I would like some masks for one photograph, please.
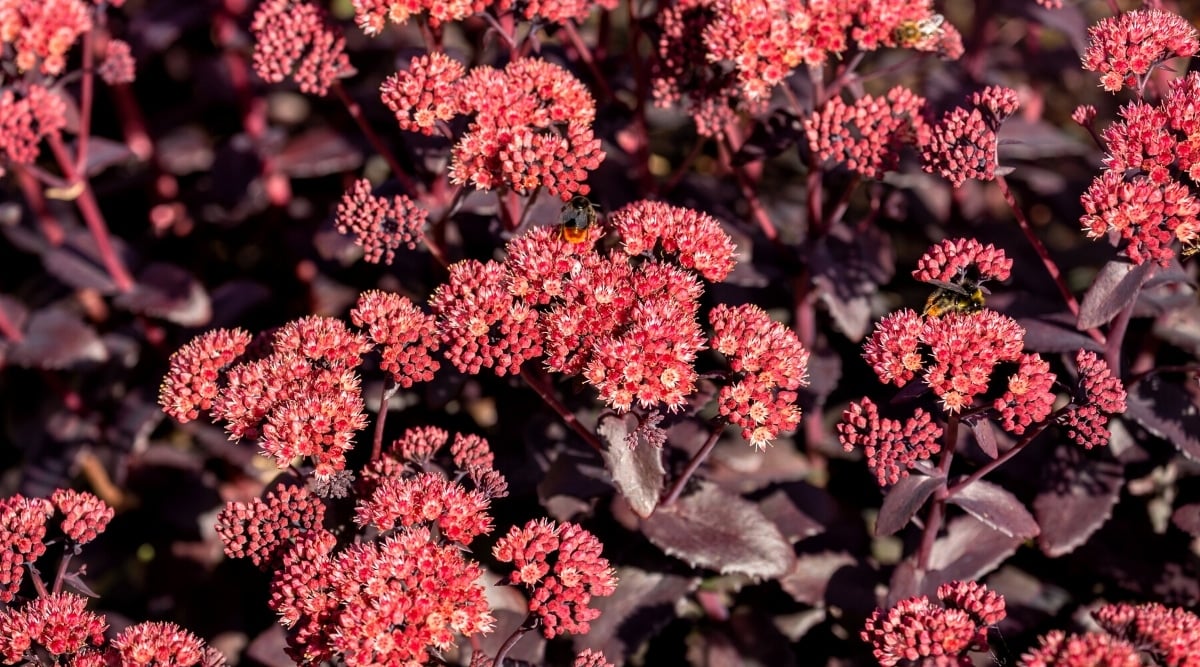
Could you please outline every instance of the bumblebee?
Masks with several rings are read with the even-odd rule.
[[[899,46],[903,48],[914,48],[931,40],[942,37],[943,32],[944,16],[940,14],[933,14],[927,18],[919,21],[911,20],[900,23],[895,30],[894,37]]]
[[[1182,257],[1189,258],[1200,252],[1200,242],[1196,243],[1184,245],[1181,251]]]
[[[598,216],[597,208],[587,197],[576,195],[561,209],[560,222],[560,231],[562,238],[570,243],[581,243],[587,239],[589,228],[596,224]]]
[[[938,288],[927,298],[924,310],[926,316],[938,318],[949,312],[970,313],[981,311],[985,304],[985,295],[991,294],[980,282],[977,269],[972,266],[959,274],[953,282],[949,282],[933,280],[927,281]]]

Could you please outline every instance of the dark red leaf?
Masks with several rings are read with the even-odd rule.
[[[113,165],[136,159],[136,155],[131,151],[125,143],[113,141],[102,137],[92,136],[88,139],[88,150],[86,172],[90,177],[102,172]]]
[[[116,305],[132,312],[166,320],[187,327],[200,327],[210,322],[212,315],[212,304],[203,286],[187,271],[177,266],[163,263],[153,263],[146,267],[139,275],[133,290],[119,295],[114,301]]]
[[[907,525],[909,521],[920,509],[937,488],[945,484],[945,477],[933,477],[920,474],[911,474],[890,488],[886,493],[876,521],[875,532],[876,536],[886,536],[896,533]]]
[[[92,589],[81,579],[80,574],[76,572],[65,574],[62,578],[63,582],[71,588],[85,596],[98,599],[101,596]]]
[[[826,599],[827,588],[836,572],[845,568],[853,568],[857,563],[857,558],[846,552],[823,552],[799,555],[791,568],[779,581],[782,588],[798,602],[814,606],[823,605]]]
[[[1142,379],[1129,390],[1126,416],[1139,424],[1152,434],[1167,441],[1186,457],[1194,461],[1200,461],[1200,409],[1195,395],[1196,387],[1194,382],[1179,383],[1166,381],[1162,376],[1155,375]]]
[[[1038,538],[1039,547],[1050,557],[1058,557],[1071,552],[1090,538],[1111,516],[1123,485],[1123,467],[1115,462],[1098,460],[1081,452],[1076,446],[1066,444],[1055,449],[1053,458],[1045,464],[1039,492],[1032,505],[1042,531]]]
[[[876,292],[879,285],[888,281],[894,274],[894,260],[889,237],[873,227],[862,230],[852,230],[844,225],[839,225],[817,243],[812,253],[810,265],[814,273],[813,280],[820,290],[820,296],[840,330],[851,340],[860,341],[870,329],[871,317],[870,296]]]
[[[159,139],[156,157],[164,170],[175,175],[183,175],[209,170],[214,161],[215,155],[209,136],[197,127],[188,126],[177,129]]]
[[[118,291],[116,286],[106,269],[92,237],[82,230],[68,232],[66,241],[60,246],[48,249],[42,256],[43,264],[47,271],[67,285],[79,289],[93,289],[105,294],[112,294]],[[128,266],[128,254],[122,241],[115,237],[111,239],[116,252]]]
[[[46,369],[63,369],[80,363],[104,361],[108,356],[107,349],[93,328],[84,322],[76,315],[62,308],[50,307],[35,312],[30,318],[22,341],[12,346],[9,352],[10,362],[21,366]]]
[[[1195,355],[1200,355],[1200,304],[1192,303],[1187,307],[1173,310],[1154,320],[1153,333],[1158,337]]]
[[[1176,509],[1171,518],[1176,527],[1194,536],[1200,536],[1200,503],[1187,504]]]
[[[1041,318],[1031,317],[1017,318],[1018,323],[1025,329],[1024,345],[1025,349],[1032,352],[1050,353],[1077,352],[1080,348],[1096,352],[1103,352],[1102,346],[1090,337],[1071,328],[1064,327]]]
[[[246,658],[251,659],[254,663],[268,667],[292,667],[296,662],[290,658],[285,651],[287,644],[286,632],[281,625],[273,624],[251,641],[246,650]]]
[[[289,176],[300,178],[313,178],[357,169],[363,161],[362,155],[359,150],[338,133],[322,125],[290,139],[276,157],[281,170]]]
[[[674,618],[676,602],[696,589],[701,581],[699,577],[687,577],[661,572],[652,572],[630,567],[623,567],[616,572],[620,583],[613,595],[601,598],[594,598],[590,605],[601,612],[600,617],[590,623],[590,633],[575,636],[575,651],[590,649],[603,651],[612,664],[624,664],[627,657]]]
[[[1015,552],[1024,539],[1006,535],[971,516],[963,516],[951,521],[944,536],[935,541],[930,560],[930,568],[921,584],[922,591],[932,592],[940,584],[954,580],[978,580],[996,567]]]
[[[780,530],[785,537],[792,543],[823,533],[824,529],[822,523],[802,510],[794,498],[789,494],[787,489],[780,489],[759,501],[759,507],[763,512]]]
[[[1108,323],[1114,316],[1134,299],[1155,265],[1149,262],[1138,265],[1132,265],[1127,262],[1114,260],[1107,263],[1096,276],[1091,287],[1085,295],[1080,306],[1078,325],[1082,330],[1098,327]]]
[[[994,459],[998,456],[999,452],[998,444],[996,440],[996,436],[991,422],[986,419],[978,419],[970,423],[970,427],[975,437],[976,444],[989,458]]]
[[[703,483],[697,492],[681,498],[669,506],[662,506],[648,519],[643,522],[643,532],[650,541],[668,554],[697,567],[712,569],[724,574],[739,573],[758,579],[777,578],[786,572],[794,559],[792,547],[777,528],[756,505],[740,497],[727,493],[711,483]]]
[[[631,429],[636,427],[636,417],[607,416],[598,423],[597,432],[608,446],[601,454],[617,488],[637,515],[643,518],[649,517],[656,507],[665,487],[664,480],[666,472],[662,463],[663,453],[661,449],[644,443],[632,449],[626,443],[625,439]]]
[[[569,521],[581,513],[590,511],[592,498],[602,495],[612,495],[608,473],[594,456],[576,453],[572,450],[564,450],[556,457],[537,487],[540,502],[550,515],[561,521]]]
[[[978,480],[968,485],[954,495],[948,498],[948,502],[958,505],[984,523],[1008,536],[1024,540],[1037,535],[1039,531],[1038,524],[1019,499],[1001,487],[984,480]]]

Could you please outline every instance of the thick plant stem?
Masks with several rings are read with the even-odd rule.
[[[377,418],[373,434],[371,460],[373,462],[378,460],[381,455],[384,431],[388,410],[388,404],[391,398],[399,388],[389,376],[385,381],[381,391],[380,401]]]
[[[80,189],[76,202],[78,209],[95,241],[103,263],[108,273],[119,291],[128,292],[133,289],[134,281],[113,247],[108,229],[87,179],[76,171],[72,160],[58,134],[51,134],[48,138],[48,142],[68,182],[78,184]]]
[[[948,494],[947,487],[943,486],[937,490],[932,498],[929,511],[916,558],[917,568],[922,571],[928,571],[934,545],[945,516],[945,505]],[[950,415],[946,429],[938,469],[943,477],[948,476],[956,448],[960,419],[958,415]]]
[[[370,144],[388,165],[394,176],[409,193],[416,193],[420,191],[418,185],[403,169],[393,153],[374,130],[367,121],[362,111],[361,105],[350,97],[339,81],[335,81],[331,87],[337,97],[357,124]]]
[[[997,175],[996,180],[1005,200],[1017,221],[1024,235],[1039,256],[1044,266],[1057,286],[1064,301],[1074,317],[1078,318],[1080,311],[1080,306],[1067,284],[1064,276],[1058,266],[1050,256],[1048,250],[1039,238],[1016,200],[1015,196],[1005,178],[1001,175]],[[1106,341],[1104,336],[1097,330],[1093,328],[1086,331],[1095,340],[1102,344]]]
[[[559,415],[570,429],[578,435],[590,446],[598,452],[604,451],[604,447],[597,436],[582,424],[574,414],[558,399],[553,390],[544,380],[533,372],[523,368],[520,372],[521,377],[529,387],[535,391],[549,407]]]
[[[0,335],[14,343],[20,343],[24,337],[21,331],[16,325],[8,316],[4,309],[0,307]]]
[[[612,91],[608,84],[607,79],[601,71],[591,49],[583,40],[571,20],[563,23],[562,28],[572,46],[576,51],[581,59],[587,66],[591,72],[601,95],[601,101],[606,101],[612,98]]]
[[[725,420],[720,420],[715,425],[707,440],[689,462],[679,477],[673,484],[664,498],[658,505],[656,509],[673,504],[681,494],[687,483],[710,454],[717,442],[726,425]]]
[[[947,489],[945,497],[950,498],[963,491],[966,487],[982,478],[1014,457],[1029,445],[1048,427],[1055,422],[1058,417],[1066,411],[1067,406],[1054,413],[1044,420],[1033,429],[1026,433],[1014,446]]]
[[[532,628],[531,619],[527,618],[526,622],[521,625],[503,644],[498,651],[493,663],[493,667],[502,667],[505,659],[507,655],[512,649]]]
[[[1125,336],[1135,307],[1140,289],[1139,289],[1114,319],[1105,345],[1104,354],[1105,361],[1110,368],[1114,377],[1120,378],[1122,373],[1121,367],[1122,363],[1121,354]]]
[[[752,215],[767,239],[773,242],[778,239],[778,233],[765,208],[758,196],[753,185],[741,169],[732,164],[732,147],[724,140],[718,143],[718,154],[720,162],[723,168],[734,175],[743,196],[746,200],[751,210]]]

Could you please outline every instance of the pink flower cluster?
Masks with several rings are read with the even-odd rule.
[[[432,380],[441,363],[432,357],[440,345],[434,316],[425,313],[407,298],[397,294],[372,290],[361,293],[354,309],[350,312],[352,324],[366,329],[370,339],[381,350],[380,368],[391,373],[393,381],[401,387],[409,387],[418,382],[426,382]]]
[[[402,245],[414,250],[422,235],[428,212],[404,195],[396,195],[390,199],[374,195],[369,181],[361,178],[343,197],[337,208],[335,222],[338,231],[343,234],[353,234],[357,245],[363,249],[365,262],[391,264],[395,257],[395,251]]]
[[[957,107],[943,115],[942,119],[920,138],[925,171],[939,174],[950,181],[957,189],[968,179],[987,181],[994,180],[998,157],[998,144],[996,134],[1002,122],[1017,109],[1016,91],[1000,87],[990,87],[970,97],[971,108]]]
[[[1098,176],[1081,198],[1084,209],[1081,225],[1091,239],[1114,234],[1127,241],[1126,252],[1134,263],[1141,264],[1150,259],[1165,267],[1175,255],[1173,244],[1177,241],[1190,249],[1200,243],[1200,203],[1193,188],[1200,184],[1200,114],[1196,110],[1200,102],[1200,72],[1171,82],[1166,93],[1156,106],[1135,100],[1121,109],[1122,120],[1106,128],[1102,134],[1108,153],[1105,158],[1105,171]]]
[[[313,458],[318,475],[327,476],[342,470],[355,433],[366,425],[357,367],[373,346],[366,336],[350,331],[342,321],[331,318],[310,317],[288,323],[276,332],[268,354],[222,370],[245,352],[250,336],[239,330],[214,330],[201,335],[172,355],[169,370],[160,390],[159,403],[168,414],[183,422],[196,418],[201,411],[210,411],[214,421],[224,421],[232,439],[257,439],[264,452],[283,469],[300,457]]]
[[[484,9],[488,3],[480,0],[352,0],[357,25],[368,35],[376,35],[382,32],[388,22],[403,24],[414,16],[427,12],[431,27],[437,27],[443,23],[460,20]]]
[[[1120,380],[1113,376],[1108,364],[1093,352],[1079,350],[1076,361],[1079,372],[1079,389],[1075,400],[1062,418],[1069,436],[1078,444],[1088,449],[1106,445],[1111,437],[1106,424],[1110,416],[1125,413],[1127,394]]]
[[[925,131],[924,109],[926,101],[903,86],[897,86],[881,98],[865,95],[848,105],[841,96],[834,97],[823,108],[804,121],[810,149],[823,160],[844,164],[846,168],[867,178],[880,179],[887,172],[896,169],[903,148],[915,145],[918,134]]]
[[[116,85],[132,83],[136,77],[136,64],[131,52],[130,46],[127,42],[117,39],[110,39],[105,48],[104,58],[98,67],[97,72],[104,81],[110,85]]]
[[[54,593],[33,600],[15,609],[0,611],[0,653],[8,664],[21,664],[25,658],[43,650],[58,659],[103,645],[107,625],[103,617],[87,610],[87,599],[72,593]]]
[[[1152,7],[1125,12],[1101,20],[1089,29],[1089,44],[1082,58],[1084,69],[1101,73],[1101,84],[1106,91],[1117,92],[1125,85],[1141,91],[1150,73],[1160,64],[1171,58],[1193,56],[1200,48],[1196,30],[1187,19],[1171,12]]]
[[[493,526],[488,511],[490,503],[489,498],[479,491],[469,491],[437,474],[425,473],[412,477],[391,477],[378,484],[367,500],[360,501],[356,509],[355,522],[361,526],[371,525],[383,532],[428,524],[449,542],[466,545],[479,535],[490,533]]]
[[[868,466],[876,476],[878,483],[881,487],[896,483],[908,475],[918,461],[927,460],[940,451],[941,427],[932,422],[930,414],[918,408],[912,417],[903,421],[879,417],[877,406],[868,398],[864,397],[860,403],[850,403],[837,427],[840,441],[845,451],[849,452],[860,447],[867,458]]]
[[[952,240],[948,239],[935,244],[918,260],[917,268],[912,274],[915,279],[924,282],[938,281],[950,282],[970,272],[976,273],[979,281],[992,280],[1003,281],[1009,278],[1013,262],[1006,255],[1003,250],[995,248],[992,244],[984,245],[974,238],[960,238]]]
[[[914,663],[946,665],[971,664],[966,654],[975,650],[987,650],[987,628],[1006,618],[1004,598],[977,582],[956,581],[941,585],[936,592],[941,606],[923,596],[904,599],[885,613],[879,608],[868,618],[861,636],[863,640],[871,644],[876,658],[883,667]],[[922,658],[958,658],[958,660],[925,663]]]
[[[248,503],[231,502],[217,515],[215,529],[223,544],[225,553],[232,558],[250,558],[251,562],[265,571],[277,566],[282,556],[297,540],[305,537],[308,533],[322,530],[325,508],[321,500],[302,487],[284,486],[268,493],[265,500],[256,498]]]
[[[718,397],[720,415],[742,429],[742,436],[757,449],[761,449],[778,437],[782,432],[795,430],[801,417],[796,390],[807,385],[807,366],[809,355],[800,342],[794,331],[773,320],[756,305],[744,305],[734,308],[722,304],[711,310],[710,319],[713,327],[712,348],[726,357],[738,380],[721,388]]]
[[[458,82],[465,76],[466,70],[462,64],[443,53],[436,52],[411,59],[408,68],[387,78],[380,88],[382,101],[394,113],[400,128],[406,131],[418,131],[426,135],[432,135],[439,121],[445,123],[459,114]]]
[[[529,609],[541,619],[543,636],[550,639],[565,633],[585,634],[590,630],[589,622],[599,616],[600,612],[587,606],[593,597],[611,595],[616,589],[616,574],[601,554],[602,545],[596,537],[576,524],[568,523],[557,524],[542,520],[529,522],[522,528],[514,526],[507,535],[499,540],[493,549],[493,554],[499,561],[513,564],[514,570],[508,577],[511,584],[525,586],[531,593]]]
[[[114,510],[97,497],[90,493],[64,489],[56,489],[50,498],[52,504],[62,515],[61,530],[68,539],[78,545],[88,544],[105,530],[114,515]]]
[[[0,170],[4,163],[17,164],[32,164],[37,160],[42,139],[60,132],[66,127],[66,104],[59,95],[39,85],[30,85],[22,97],[11,87],[0,90]]]
[[[272,583],[271,607],[280,614],[283,625],[290,628],[288,654],[298,662],[307,664],[336,658],[352,667],[383,664],[425,664],[433,653],[453,648],[456,634],[470,636],[490,632],[493,622],[480,580],[483,571],[456,546],[441,544],[426,528],[417,528],[396,534],[381,542],[358,542],[335,554],[331,552],[333,539],[317,536],[294,545]]]
[[[450,265],[448,281],[439,286],[430,298],[430,307],[437,316],[445,356],[460,372],[477,373],[483,368],[492,368],[498,375],[517,374],[524,362],[542,353],[541,337],[537,327],[537,313],[528,305],[513,297],[504,286],[505,269],[503,264],[491,260],[485,264],[474,260],[467,260]]]
[[[81,0],[0,0],[0,46],[10,46],[15,53],[15,63],[19,71],[30,71],[39,66],[44,74],[55,76],[61,74],[65,68],[67,53],[82,34],[92,29],[92,18],[89,6]]]
[[[59,536],[50,535],[55,542],[64,538],[76,546],[88,543],[105,530],[114,513],[113,509],[91,493],[59,489],[53,492],[50,499],[27,498],[18,494],[0,501],[0,602],[11,602],[19,590],[25,574],[26,567],[33,564],[45,553],[49,522],[57,511],[62,517],[58,527],[61,532]]]
[[[494,455],[487,440],[477,435],[456,433],[445,458],[445,446],[450,440],[449,433],[437,427],[422,426],[408,429],[363,471],[362,497],[372,497],[371,502],[360,505],[359,515],[363,522],[373,522],[383,530],[388,530],[398,521],[404,525],[443,520],[464,527],[460,534],[488,532],[490,528],[485,515],[489,500],[507,495],[507,484],[503,477],[494,467]],[[455,484],[449,487],[429,479],[404,483],[393,482],[389,491],[375,498],[380,486],[404,475],[413,468],[428,470],[458,470],[470,479],[476,490],[468,492]],[[400,500],[399,496],[411,497],[415,494],[430,499],[421,503]],[[449,513],[442,519],[437,506],[446,507]],[[457,541],[466,542],[469,538],[463,537]],[[415,508],[415,514],[405,508]]]
[[[1200,617],[1183,609],[1166,607],[1156,602],[1142,605],[1108,604],[1093,612],[1094,618],[1107,633],[1094,632],[1078,635],[1067,635],[1061,631],[1054,631],[1041,638],[1037,647],[1022,656],[1018,667],[1088,667],[1095,665],[1118,667],[1138,667],[1144,664],[1142,656],[1146,656],[1155,664],[1183,667],[1200,663]]]
[[[293,78],[302,92],[324,96],[337,80],[353,72],[348,56],[344,53],[345,41],[326,24],[323,12],[314,4],[301,0],[264,0],[255,13],[251,26],[255,39],[253,62],[255,70],[262,79],[270,83],[278,83],[288,78]]]

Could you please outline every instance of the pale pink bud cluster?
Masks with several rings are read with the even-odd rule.
[[[974,238],[961,238],[952,240],[948,239],[935,244],[918,260],[917,269],[913,271],[913,278],[923,282],[937,281],[950,282],[973,270],[980,280],[1007,280],[1010,275],[1013,262],[1006,255],[1003,250],[995,248],[992,244],[984,245]]]
[[[82,34],[92,29],[92,18],[90,8],[81,0],[0,0],[0,46],[11,47],[15,55],[15,64],[21,72],[33,70],[39,66],[42,73],[52,76],[60,75],[65,70],[67,53]]]
[[[819,111],[804,121],[810,149],[823,160],[844,164],[846,168],[868,178],[878,179],[898,166],[902,149],[915,144],[919,128],[924,128],[925,122],[923,116],[925,99],[898,85],[881,98],[865,95],[848,105],[840,95],[833,98]]]
[[[363,249],[365,262],[391,264],[399,247],[404,246],[413,250],[422,236],[428,212],[404,194],[388,198],[374,195],[369,181],[361,178],[343,197],[337,208],[335,222],[338,231],[343,234],[353,234],[357,245]]]
[[[255,39],[253,58],[254,70],[268,83],[278,83],[288,78],[293,78],[302,92],[324,96],[337,80],[349,75],[353,70],[344,51],[345,40],[326,24],[323,12],[314,4],[301,0],[264,0],[255,13],[251,26]]]

